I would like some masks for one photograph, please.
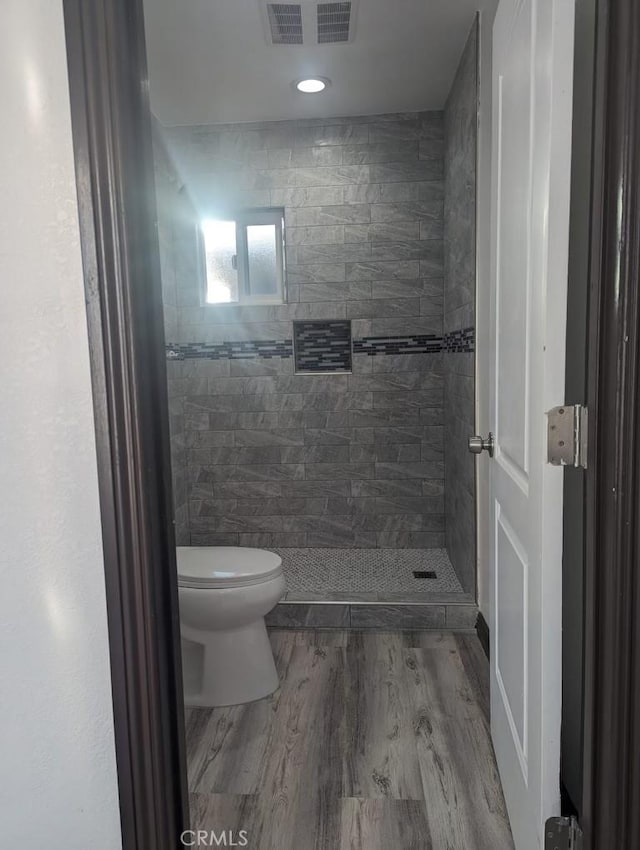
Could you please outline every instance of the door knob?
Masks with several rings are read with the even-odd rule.
[[[468,442],[468,448],[471,453],[475,454],[479,454],[483,451],[487,451],[490,457],[493,457],[494,453],[494,437],[491,431],[486,439],[485,439],[477,435],[469,437]]]

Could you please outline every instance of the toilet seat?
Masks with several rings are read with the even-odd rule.
[[[191,546],[177,548],[178,586],[183,587],[205,589],[220,589],[255,585],[269,581],[282,575],[282,559],[275,553],[260,549],[239,547],[223,547]]]

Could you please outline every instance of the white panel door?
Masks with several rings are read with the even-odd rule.
[[[492,419],[497,451],[491,464],[490,502],[491,506],[492,734],[517,850],[541,850],[545,819],[559,812],[559,778],[561,695],[561,649],[562,469],[546,464],[546,410],[563,403],[568,251],[574,0],[500,0],[493,31],[492,242],[492,313],[494,353],[491,380]]]

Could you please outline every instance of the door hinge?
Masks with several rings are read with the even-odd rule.
[[[548,412],[548,463],[555,465],[566,465],[587,468],[588,415],[586,407],[580,404],[555,407]]]
[[[552,817],[547,820],[545,826],[545,850],[582,850],[583,844],[583,834],[575,816],[569,817]]]

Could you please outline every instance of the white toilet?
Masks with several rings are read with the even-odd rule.
[[[186,706],[210,707],[239,704],[263,698],[277,689],[279,683],[264,618],[284,595],[286,588],[280,557],[274,553],[258,549],[234,547],[177,547],[178,586],[183,656],[183,675]]]

